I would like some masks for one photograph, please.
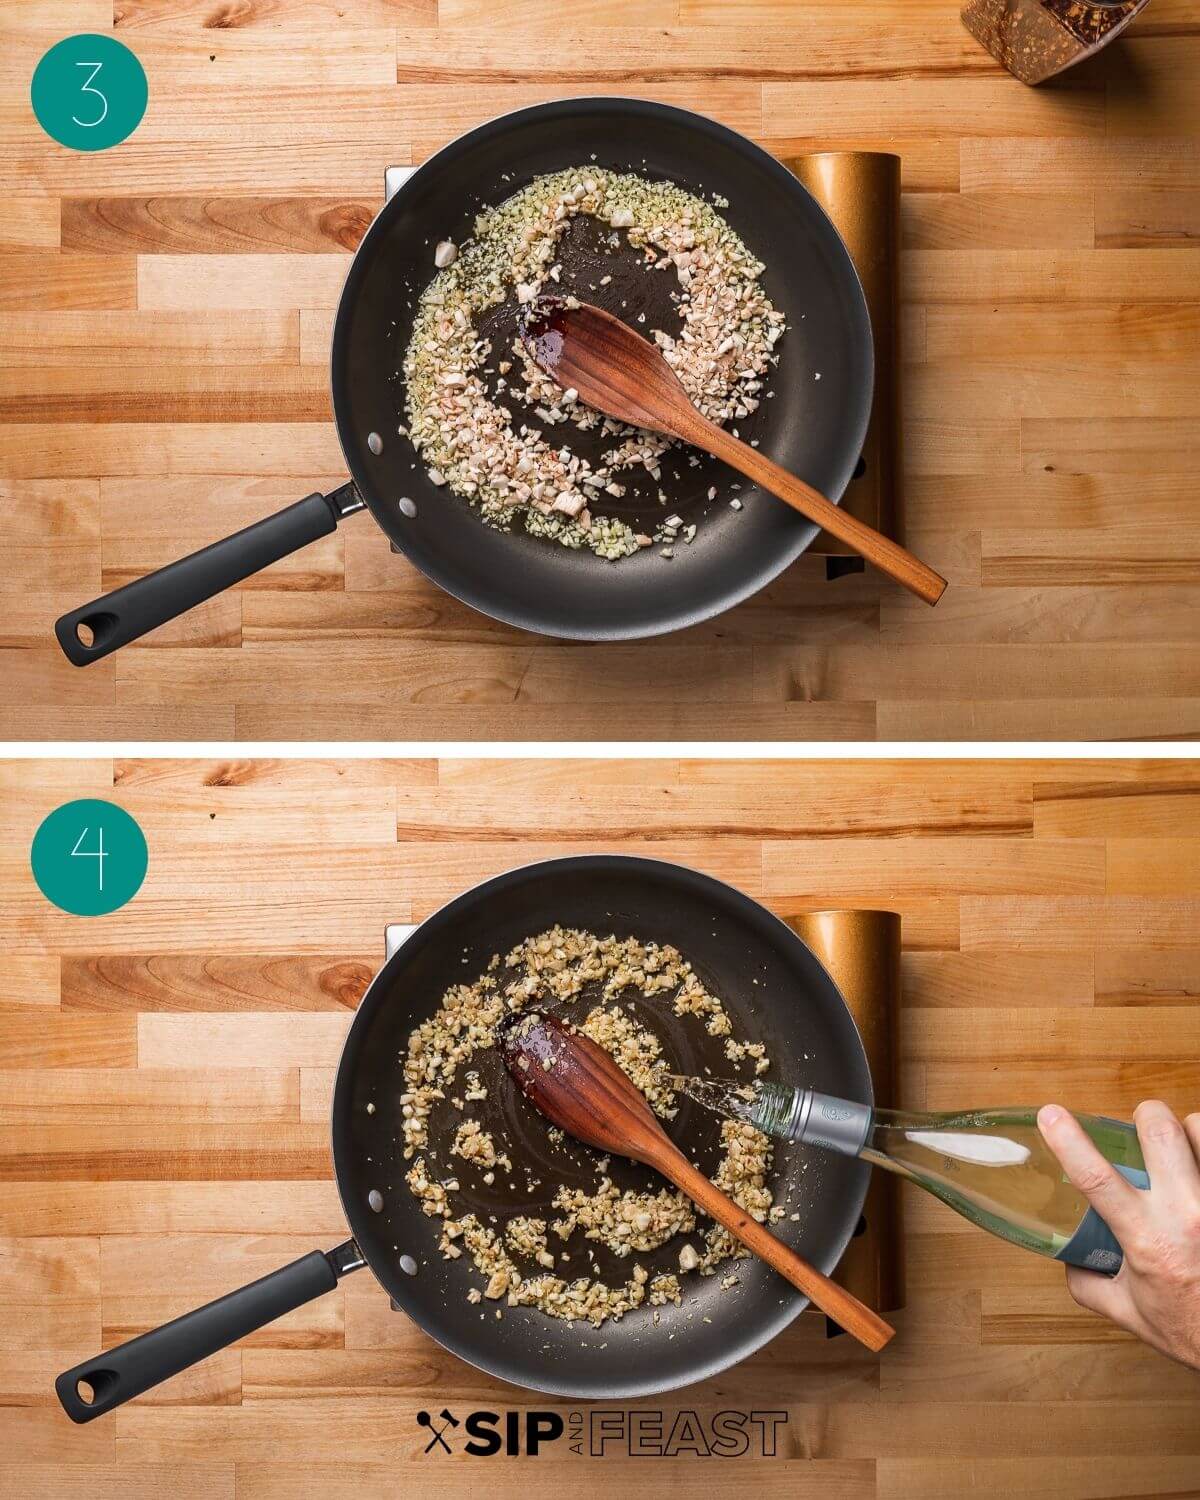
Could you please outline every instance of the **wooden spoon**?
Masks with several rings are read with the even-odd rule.
[[[574,389],[586,404],[624,423],[663,432],[710,452],[781,499],[848,545],[930,605],[938,603],[947,581],[905,549],[835,505],[822,494],[700,414],[657,347],[614,316],[588,303],[570,307],[558,299],[543,299],[532,305],[523,329],[526,344],[538,365],[565,389]]]
[[[595,1148],[625,1156],[655,1169],[863,1344],[877,1352],[891,1339],[895,1330],[882,1318],[791,1250],[699,1172],[666,1135],[643,1096],[603,1049],[581,1033],[570,1031],[555,1017],[535,1012],[506,1026],[500,1040],[504,1061],[523,1092],[554,1124]]]

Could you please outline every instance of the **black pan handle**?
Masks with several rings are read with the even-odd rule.
[[[85,667],[286,556],[333,532],[339,520],[364,506],[351,483],[327,495],[316,492],[269,517],[66,614],[56,621],[55,634],[63,651],[73,664]],[[80,634],[81,626],[90,634],[87,640]]]
[[[349,1241],[330,1252],[313,1251],[281,1269],[58,1375],[54,1388],[65,1411],[73,1422],[82,1424],[104,1414],[291,1311],[332,1290],[341,1276],[365,1263],[354,1241]]]

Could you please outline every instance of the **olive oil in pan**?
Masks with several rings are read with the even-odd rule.
[[[1036,1108],[1024,1107],[957,1112],[890,1111],[774,1083],[746,1083],[674,1078],[673,1086],[708,1108],[745,1121],[771,1135],[862,1158],[917,1184],[978,1226],[1033,1252],[1091,1269],[1115,1273],[1123,1260],[1121,1247],[1105,1223],[1068,1179],[1036,1127]],[[1079,1113],[1075,1117],[1104,1156],[1139,1189],[1150,1185],[1141,1150],[1132,1124]]]

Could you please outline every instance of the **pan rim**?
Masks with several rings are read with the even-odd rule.
[[[861,1035],[838,985],[809,945],[767,906],[730,883],[679,862],[636,855],[599,853],[555,857],[521,863],[460,891],[422,920],[393,956],[385,960],[362,996],[342,1047],[335,1074],[330,1114],[330,1142],[334,1180],[349,1230],[377,1284],[390,1295],[391,1289],[357,1239],[357,1225],[368,1221],[365,1210],[344,1188],[350,1171],[341,1164],[348,1149],[338,1120],[348,1112],[344,1102],[352,1078],[347,1059],[356,1033],[383,1002],[374,995],[394,968],[399,969],[404,950],[432,925],[440,929],[453,920],[455,908],[538,872],[545,875],[568,866],[573,870],[640,869],[681,875],[700,886],[727,892],[750,904],[777,929],[785,945],[797,945],[824,975],[845,1010],[854,1044],[853,1061],[862,1078],[869,1105],[874,1103],[873,1083]],[[810,1304],[810,1299],[791,1287],[783,1288],[777,1311],[733,1358],[716,1356],[679,1379],[662,1380],[632,1378],[585,1385],[540,1376],[536,1382],[516,1381],[477,1352],[467,1353],[416,1318],[412,1320],[441,1347],[470,1366],[517,1389],[585,1400],[624,1399],[662,1394],[688,1387],[740,1364],[784,1331]],[[845,1254],[861,1216],[870,1176],[864,1171],[856,1188],[848,1196],[845,1229],[834,1237],[830,1252],[812,1263],[826,1275],[831,1275]]]
[[[687,629],[728,612],[763,590],[812,545],[822,529],[813,522],[798,525],[790,542],[778,548],[741,582],[671,618],[625,625],[618,619],[593,627],[555,621],[553,628],[530,622],[529,611],[482,598],[478,590],[458,583],[444,565],[427,557],[419,561],[411,554],[403,528],[395,524],[352,454],[350,399],[336,372],[345,365],[351,307],[373,242],[390,216],[400,211],[413,186],[452,153],[497,130],[538,118],[550,120],[586,107],[608,115],[633,108],[687,125],[756,159],[784,194],[801,194],[827,227],[853,289],[866,333],[862,389],[858,396],[853,451],[837,484],[828,487],[827,499],[840,506],[865,442],[874,400],[875,370],[874,341],[863,285],[842,236],[817,200],[777,157],[746,135],[701,112],[643,97],[595,94],[549,100],[499,114],[457,135],[419,165],[372,219],[349,265],[339,299],[330,347],[329,379],[335,430],[345,463],[360,497],[387,539],[420,573],[453,598],[482,615],[510,627],[552,639],[614,642],[649,639]]]

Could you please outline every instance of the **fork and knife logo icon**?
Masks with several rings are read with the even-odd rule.
[[[417,1423],[428,1429],[432,1435],[424,1451],[427,1454],[439,1445],[446,1453],[452,1453],[452,1449],[446,1440],[444,1434],[449,1428],[460,1426],[459,1422],[448,1409],[443,1408],[439,1415],[443,1425],[435,1428],[434,1419],[428,1411],[422,1410],[417,1413]]]

